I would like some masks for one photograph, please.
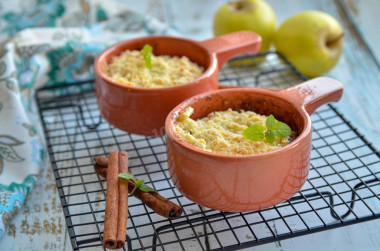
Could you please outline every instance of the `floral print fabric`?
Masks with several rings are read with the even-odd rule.
[[[162,34],[177,35],[167,26],[152,18],[142,16],[131,11],[120,1],[95,1],[75,0],[60,1],[36,0],[32,1],[14,0],[0,1],[0,237],[4,232],[6,227],[25,201],[30,191],[38,180],[38,175],[41,169],[47,167],[45,155],[44,139],[38,118],[38,112],[32,98],[37,88],[93,79],[93,62],[98,53],[108,46],[118,41],[151,34]]]

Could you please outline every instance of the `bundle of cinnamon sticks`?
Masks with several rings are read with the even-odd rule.
[[[106,202],[105,215],[103,239],[103,244],[106,248],[115,249],[121,248],[125,245],[128,213],[128,187],[119,182],[118,174],[128,172],[128,155],[125,151],[116,152],[110,152],[107,170],[107,179]]]
[[[128,173],[128,154],[124,151],[115,151],[110,153],[109,158],[105,156],[94,157],[94,169],[98,174],[107,179],[106,204],[103,240],[104,247],[111,249],[115,249],[122,248],[125,244],[127,226],[128,210],[128,192],[130,193],[134,189],[135,185],[133,180],[124,181],[117,177],[119,173]],[[167,199],[157,193],[145,192],[139,189],[135,189],[133,195],[158,214],[169,219],[175,219],[179,217],[183,211],[182,207],[179,206]]]

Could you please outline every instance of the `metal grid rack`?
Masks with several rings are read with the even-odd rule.
[[[129,154],[129,171],[154,188],[161,194],[184,208],[184,213],[178,220],[168,220],[156,214],[133,197],[129,197],[129,212],[126,250],[190,250],[239,249],[374,219],[380,217],[380,154],[342,116],[332,105],[326,105],[320,108],[312,115],[313,127],[311,161],[310,171],[307,182],[296,195],[286,202],[264,210],[244,213],[226,213],[202,207],[183,197],[174,187],[169,177],[164,139],[145,137],[126,133],[111,126],[102,118],[98,110],[92,81],[40,89],[36,95],[49,153],[73,249],[104,249],[101,242],[104,218],[106,181],[94,172],[92,157],[99,155],[106,155],[115,150],[126,150]],[[278,54],[272,52],[250,57],[241,57],[231,61],[225,66],[220,74],[220,84],[266,87],[271,88],[284,88],[306,80],[288,61]]]

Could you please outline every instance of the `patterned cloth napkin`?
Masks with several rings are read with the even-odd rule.
[[[48,166],[45,156],[44,140],[33,95],[37,88],[78,81],[93,79],[93,63],[97,54],[109,45],[118,41],[151,34],[157,34],[178,35],[165,24],[147,16],[143,16],[131,11],[120,1],[95,1],[76,0],[58,1],[36,0],[32,1],[14,0],[0,2],[0,179],[0,236],[4,233],[5,229],[26,199],[30,191],[38,180],[38,175],[41,169]]]

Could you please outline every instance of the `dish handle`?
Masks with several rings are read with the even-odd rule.
[[[261,37],[257,34],[253,32],[249,31],[238,31],[240,32],[235,32],[224,35],[218,36],[211,39],[199,42],[200,44],[207,48],[210,54],[216,54],[219,70],[226,61],[235,56],[246,53],[257,53],[261,46]]]
[[[343,84],[336,80],[331,78],[325,77],[319,77],[307,81],[297,85],[291,87],[285,90],[279,91],[288,96],[289,96],[290,100],[298,105],[303,106],[308,114],[310,115],[319,107],[327,103],[340,100],[343,93]]]

